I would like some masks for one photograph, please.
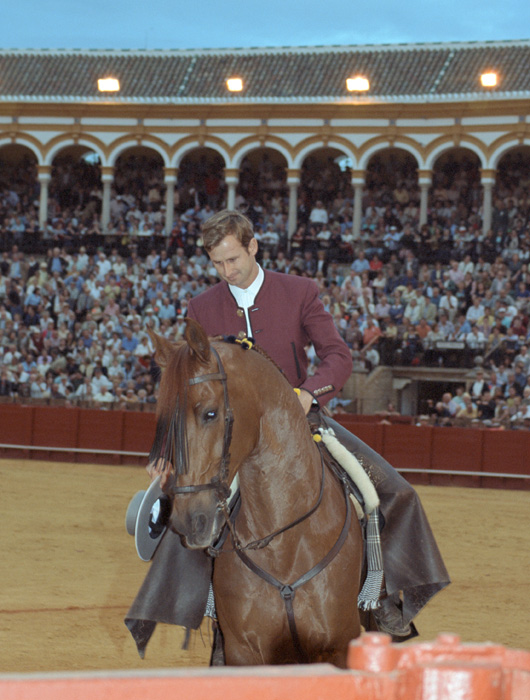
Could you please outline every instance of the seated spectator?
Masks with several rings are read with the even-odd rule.
[[[466,318],[472,325],[475,324],[480,325],[484,319],[485,313],[485,309],[481,302],[480,298],[474,295],[472,304],[467,310],[466,314]]]
[[[113,403],[115,399],[114,395],[111,391],[109,386],[103,385],[99,389],[93,396],[93,401],[97,403],[101,403],[106,404]]]
[[[127,388],[125,395],[125,404],[127,409],[132,410],[138,409],[140,402],[138,395],[135,393],[133,388]]]
[[[328,214],[322,202],[323,201],[318,200],[315,205],[311,211],[309,218],[311,223],[324,224],[328,224]]]
[[[477,407],[478,418],[483,421],[486,420],[491,420],[495,417],[495,413],[496,403],[491,394],[487,389],[482,395],[478,398],[476,403]]]
[[[364,250],[358,250],[357,256],[351,265],[351,269],[356,275],[360,275],[364,272],[370,271],[370,263],[366,258]]]
[[[417,326],[422,318],[422,308],[418,304],[416,296],[412,296],[406,306],[404,312],[404,318],[407,318],[411,325]]]
[[[478,410],[476,404],[472,400],[469,393],[465,392],[462,396],[464,403],[464,407],[458,410],[455,417],[459,419],[464,418],[471,420],[478,417]]]
[[[94,397],[100,393],[102,388],[105,387],[108,389],[112,388],[112,383],[104,373],[101,364],[96,364],[91,381],[92,391]]]
[[[486,340],[483,333],[476,324],[473,324],[470,331],[465,335],[465,339],[466,345],[469,349],[476,352],[484,350],[486,344]]]

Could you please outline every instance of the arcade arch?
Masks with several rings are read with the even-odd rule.
[[[163,227],[165,186],[164,181],[164,162],[162,157],[155,149],[142,145],[135,145],[127,148],[121,152],[115,161],[110,188],[110,226],[115,233],[126,235],[127,233],[138,234],[143,236],[160,235]]]
[[[175,199],[175,205],[178,212],[183,213],[189,209],[198,206],[202,208],[207,206],[214,210],[220,206],[225,196],[225,160],[219,152],[209,146],[198,146],[186,152],[180,161],[178,171],[178,187]]]
[[[482,220],[481,216],[483,200],[483,193],[481,179],[481,161],[475,152],[466,147],[454,147],[446,150],[438,156],[433,165],[432,176],[432,185],[429,198],[429,205],[430,211],[429,222],[432,226],[444,228],[455,225],[465,228],[469,224],[478,228]]]
[[[519,145],[509,149],[500,157],[496,167],[496,172],[495,195],[502,198],[510,197],[520,199],[524,199],[528,196],[530,184],[530,145]]]
[[[329,208],[339,209],[341,205],[333,205],[336,199],[343,200],[351,197],[353,193],[351,181],[351,175],[353,164],[351,157],[346,153],[336,148],[323,146],[315,149],[307,154],[301,166],[300,189],[300,196],[306,207],[311,208],[317,201],[321,201]]]
[[[39,229],[38,218],[38,206],[39,188],[37,176],[38,171],[37,158],[34,152],[26,146],[15,143],[7,143],[0,146],[0,200],[8,203],[14,214],[0,223],[0,243],[2,250],[10,249],[13,244],[28,246],[38,234]]]
[[[0,146],[0,189],[3,193],[10,191],[15,193],[14,201],[18,198],[22,206],[26,207],[32,204],[38,192],[37,168],[38,164],[36,155],[29,147],[16,143],[7,143]]]
[[[246,211],[249,217],[256,225],[260,225],[263,214],[263,209],[270,209],[273,213],[276,231],[281,237],[286,235],[288,231],[290,218],[296,221],[296,189],[298,185],[297,177],[294,181],[289,176],[293,172],[288,170],[288,160],[283,152],[272,147],[265,146],[255,148],[247,152],[240,163],[239,176],[235,191],[236,196],[233,203],[237,206],[246,203]]]
[[[417,226],[419,222],[420,204],[420,193],[418,179],[418,163],[415,157],[407,150],[397,147],[389,147],[380,150],[372,154],[366,166],[365,185],[363,196],[364,223],[365,227],[371,228],[378,222],[382,222],[386,226],[393,225],[397,227],[409,226]]]
[[[49,206],[51,212],[53,204],[56,210],[86,208],[90,201],[93,205],[94,214],[101,212],[101,176],[100,159],[98,155],[87,147],[82,145],[66,145],[54,157],[51,168],[51,178],[49,186]]]
[[[497,163],[495,184],[493,195],[493,214],[492,221],[496,230],[505,234],[509,229],[521,230],[524,222],[530,220],[530,145],[518,145],[511,148],[501,155]]]
[[[238,185],[236,189],[237,194],[243,197],[250,204],[257,198],[261,198],[264,193],[267,202],[281,200],[287,196],[287,174],[286,169],[288,165],[286,158],[280,151],[270,147],[260,147],[252,150],[245,155],[241,161]],[[276,204],[276,208],[282,205]]]

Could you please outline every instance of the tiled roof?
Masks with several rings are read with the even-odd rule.
[[[118,50],[0,50],[0,101],[77,101],[109,100],[96,91],[98,77],[112,76],[120,79],[121,93],[112,96],[112,101],[187,103],[235,101],[264,102],[341,102],[352,98],[345,85],[346,78],[359,73],[370,79],[370,92],[364,99],[371,101],[428,101],[495,98],[530,98],[530,40],[497,42],[283,48],[257,49],[122,51]],[[480,87],[479,76],[485,69],[495,69],[501,77],[500,85],[491,92]],[[225,79],[234,75],[244,78],[244,92],[234,95],[227,95]]]

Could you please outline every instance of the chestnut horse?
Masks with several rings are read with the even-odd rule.
[[[213,585],[219,624],[223,634],[226,664],[245,665],[309,662],[328,662],[344,667],[348,642],[361,633],[357,602],[362,564],[362,537],[357,517],[352,516],[349,499],[340,481],[324,464],[320,444],[313,439],[306,417],[294,390],[272,361],[246,341],[209,339],[200,325],[188,319],[184,342],[174,344],[152,332],[156,361],[163,370],[159,393],[157,432],[151,458],[163,457],[171,467],[163,475],[162,486],[172,500],[171,528],[179,533],[186,548],[209,550],[218,541],[228,519],[227,498],[230,483],[238,474],[240,495],[236,517],[228,523],[229,535],[224,529],[214,566]]]

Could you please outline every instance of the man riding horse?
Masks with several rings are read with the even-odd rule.
[[[379,493],[382,523],[381,540],[384,570],[384,582],[377,609],[371,611],[378,629],[390,634],[395,641],[403,641],[417,635],[412,619],[431,597],[449,583],[449,577],[416,492],[383,458],[361,441],[319,410],[339,392],[351,373],[352,363],[350,352],[320,300],[317,284],[311,279],[262,269],[256,261],[258,246],[250,221],[239,212],[225,210],[204,222],[202,229],[203,244],[222,281],[191,300],[188,307],[188,316],[198,321],[208,334],[252,338],[282,370],[288,380],[298,391],[299,399],[310,422],[332,429],[339,440],[361,463]],[[311,343],[319,359],[315,374],[307,375],[308,361],[305,349]],[[154,464],[147,467],[153,477],[158,473]]]

